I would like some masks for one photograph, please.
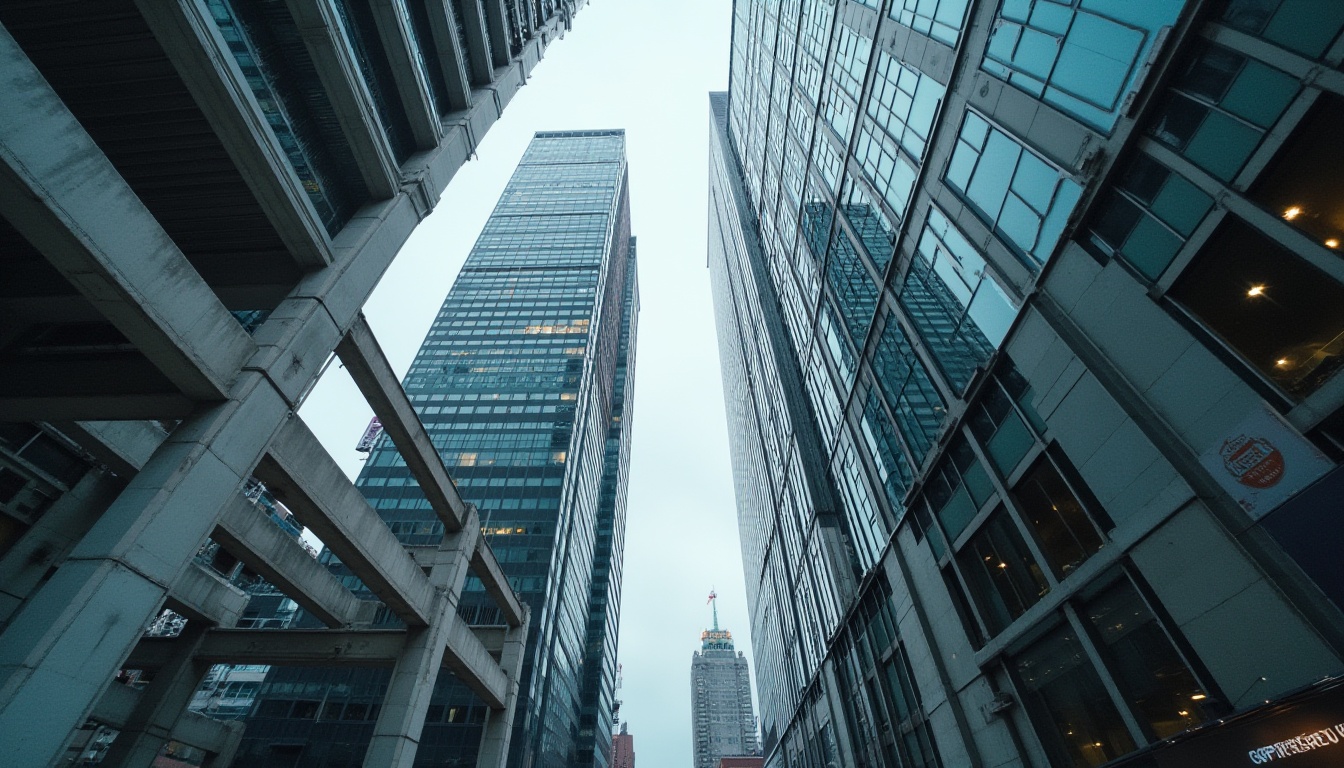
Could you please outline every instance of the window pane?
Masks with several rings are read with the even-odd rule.
[[[1330,0],[1230,0],[1222,20],[1230,26],[1260,37],[1313,58],[1319,58],[1338,35],[1344,24],[1344,4]]]
[[[1006,511],[1000,508],[984,524],[956,556],[977,608],[991,634],[997,634],[1050,590],[1049,585]]]
[[[1098,766],[1133,750],[1136,746],[1074,632],[1069,627],[1061,627],[1040,640],[1014,660],[1014,666],[1039,717],[1047,718],[1037,728],[1045,742],[1065,759],[1060,764],[1082,767]]]
[[[1140,720],[1151,728],[1156,738],[1163,739],[1192,727],[1210,718],[1210,714],[1205,707],[1207,696],[1139,594],[1128,580],[1122,580],[1089,603],[1084,610],[1108,652],[1108,663],[1112,664],[1115,678]]]
[[[1338,139],[1344,130],[1344,99],[1323,93],[1307,117],[1293,134],[1289,142],[1261,176],[1251,194],[1254,200],[1329,248],[1339,249],[1344,241],[1344,198],[1338,181],[1344,174],[1344,143]]]
[[[1168,295],[1190,310],[1253,365],[1289,393],[1302,398],[1319,388],[1339,367],[1344,346],[1344,287],[1292,253],[1237,219],[1229,216]]]
[[[1048,459],[1043,458],[1026,475],[1014,491],[1021,504],[1027,523],[1033,528],[1044,555],[1058,577],[1064,578],[1103,546],[1103,540],[1076,497]]]

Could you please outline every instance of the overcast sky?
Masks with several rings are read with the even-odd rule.
[[[721,621],[750,657],[749,634],[706,256],[708,90],[726,90],[731,0],[592,0],[575,18],[573,29],[553,45],[478,148],[478,157],[460,169],[431,216],[415,231],[363,310],[396,372],[403,375],[492,208],[535,130],[623,128],[627,131],[633,225],[638,244],[641,296],[619,659],[624,668],[621,716],[633,735],[640,768],[685,768],[691,764],[689,667],[701,630],[710,623],[707,592],[718,589]],[[362,456],[353,449],[372,413],[347,375],[334,363],[302,407],[301,415],[352,478],[358,473]]]

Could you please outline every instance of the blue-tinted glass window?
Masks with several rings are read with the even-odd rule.
[[[831,71],[833,80],[852,98],[857,99],[864,80],[872,48],[872,39],[841,24],[835,52],[835,57]]]
[[[870,390],[864,406],[861,428],[875,465],[886,496],[899,519],[903,511],[903,500],[913,480],[913,471],[901,448],[892,423],[881,403],[875,390]]]
[[[907,315],[934,356],[944,374],[955,389],[962,389],[968,384],[976,369],[984,364],[1002,341],[1017,312],[1007,295],[987,273],[987,266],[983,258],[938,208],[933,207],[916,249],[919,258],[912,263],[898,298]]]
[[[922,159],[938,109],[946,90],[944,86],[919,70],[905,65],[883,52],[879,56],[866,113],[907,151],[917,161]]]
[[[1229,0],[1221,20],[1229,26],[1264,39],[1313,59],[1319,59],[1338,36],[1344,25],[1344,4],[1333,0]]]
[[[1275,123],[1300,89],[1298,81],[1290,75],[1220,46],[1207,44],[1199,46],[1177,77],[1150,131],[1153,136],[1222,181],[1232,180],[1258,146],[1266,130]]]
[[[1068,217],[1081,195],[1081,187],[1027,149],[1015,138],[993,126],[977,114],[968,111],[944,179],[968,199],[976,211],[1002,237],[1026,257],[1028,265],[1034,267],[1044,263],[1056,245]]]
[[[946,417],[946,406],[923,362],[915,354],[912,343],[893,315],[888,313],[873,359],[874,374],[896,420],[898,428],[911,454],[914,465],[922,462],[941,428]]]
[[[1108,254],[1118,255],[1152,281],[1163,273],[1191,233],[1212,207],[1212,199],[1183,177],[1145,154],[1137,154],[1123,172],[1113,190],[1102,204],[1092,223],[1090,241]]]
[[[974,603],[991,636],[999,633],[1050,591],[1050,586],[1042,570],[1035,560],[1005,508],[996,509],[956,555]]]
[[[860,243],[880,274],[884,273],[891,258],[895,239],[894,229],[880,207],[874,203],[864,184],[847,175],[843,184],[842,193],[841,212],[859,237]]]
[[[1092,126],[1107,132],[1115,126],[1125,94],[1132,88],[1141,61],[1147,56],[1158,30],[1175,22],[1184,2],[1134,2],[1130,0],[1003,0],[982,68]]]
[[[917,169],[911,160],[899,151],[896,142],[876,125],[871,118],[865,118],[862,122],[853,157],[858,161],[867,180],[883,199],[892,213],[899,218],[903,218],[913,190],[917,175]]]
[[[889,16],[902,24],[953,47],[957,45],[963,27],[969,0],[892,0]]]
[[[832,237],[825,272],[826,279],[835,295],[841,311],[845,326],[856,349],[862,348],[877,302],[877,288],[856,247],[842,228],[836,227]]]

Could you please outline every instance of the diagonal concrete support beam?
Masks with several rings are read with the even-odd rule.
[[[450,101],[449,106],[455,110],[469,109],[471,102],[471,84],[468,80],[464,63],[468,54],[461,45],[456,32],[457,20],[450,0],[408,0],[408,2],[421,2],[426,5],[434,47],[437,52],[437,62],[430,62],[429,66],[439,66],[443,74]]]
[[[192,563],[172,586],[166,606],[189,619],[208,622],[217,626],[228,627],[234,626],[242,615],[249,600],[248,595],[219,576],[196,563]]]
[[[507,13],[502,0],[479,0],[484,12],[485,20],[491,43],[493,66],[498,67],[507,66],[511,60],[509,25]],[[477,0],[467,0],[468,4]]]
[[[417,147],[421,149],[434,149],[440,138],[440,124],[427,83],[420,72],[419,55],[410,26],[409,12],[404,5],[405,0],[372,0],[371,6],[380,38],[386,51],[402,106],[408,118]],[[426,66],[432,66],[427,60]]]
[[[396,161],[377,116],[377,111],[338,18],[336,9],[329,0],[287,0],[286,4],[302,37],[346,137],[354,153],[364,182],[373,199],[393,198],[399,190],[399,175]]]
[[[264,459],[257,466],[255,475],[376,595],[409,626],[428,626],[434,617],[434,591],[428,580],[388,528],[300,419],[291,417],[281,428]]]
[[[463,623],[456,609],[467,574],[469,557],[481,535],[478,521],[473,508],[460,531],[445,534],[436,552],[435,562],[430,571],[430,581],[437,589],[437,614],[429,627],[408,629],[405,645],[395,664],[363,763],[366,768],[412,768],[428,708],[440,670],[444,663],[451,629]],[[487,659],[489,667],[495,667],[493,659]],[[475,687],[469,678],[466,683]]]
[[[196,0],[136,0],[137,7],[258,201],[297,264],[303,269],[327,266],[332,262],[332,246],[326,230],[294,172],[284,152],[204,2]]]
[[[482,733],[477,760],[477,768],[507,768],[509,748],[520,686],[519,681],[523,665],[530,620],[525,608],[523,620],[519,626],[508,629],[501,638],[500,666],[508,678],[503,708],[489,711]]]
[[[284,532],[260,509],[239,494],[225,509],[212,535],[213,539],[228,552],[256,573],[278,588],[316,618],[332,628],[371,622],[377,607],[376,602],[360,600],[337,580],[325,566],[317,562],[295,539]]]
[[[175,641],[172,654],[167,664],[158,670],[148,687],[142,691],[103,762],[109,768],[140,768],[152,763],[170,738],[174,726],[209,667],[194,661],[195,652],[207,631],[203,623],[189,621],[182,633]]]
[[[239,745],[243,732],[243,723],[216,720],[194,712],[182,711],[170,731],[170,739],[207,751],[211,756],[205,766],[228,766]],[[89,716],[89,720],[118,730],[126,730],[145,693],[130,686],[114,682],[104,694]]]
[[[336,353],[380,421],[438,517],[449,533],[461,530],[467,508],[404,390],[387,360],[365,318],[361,313],[336,348]]]
[[[149,212],[7,31],[0,27],[0,92],[5,94],[6,109],[0,110],[0,214],[21,232],[171,383],[192,400],[216,401],[225,399],[231,383],[256,346]]]
[[[476,86],[487,85],[494,82],[494,71],[495,65],[492,59],[485,16],[481,7],[480,0],[462,0],[463,16],[462,21],[474,78],[472,84]]]
[[[447,531],[459,531],[470,508],[462,499],[429,436],[362,314],[360,314],[337,348],[337,354],[377,416]],[[472,569],[504,612],[506,621],[511,626],[517,626],[522,620],[521,606],[487,544],[480,542],[471,555]]]

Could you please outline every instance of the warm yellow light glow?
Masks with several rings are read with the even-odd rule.
[[[1324,243],[1328,248],[1335,249],[1339,248],[1341,242],[1337,239],[1332,238],[1324,241]]]
[[[1290,360],[1286,358],[1282,358],[1276,361],[1276,367],[1286,367],[1290,364]]]
[[[1006,563],[1001,562],[998,566],[1001,569],[1006,569],[1007,567]]]
[[[1265,290],[1265,285],[1252,285],[1247,292],[1248,297],[1257,297],[1263,295]]]
[[[1208,697],[1204,694],[1200,693],[1191,696],[1191,700],[1196,701],[1200,701],[1205,699]]]
[[[1293,220],[1302,214],[1302,209],[1298,206],[1291,206],[1284,211],[1283,218],[1290,221]]]
[[[1179,712],[1178,710],[1178,715],[1184,717],[1189,715],[1187,714],[1189,714],[1187,710],[1180,710]]]

